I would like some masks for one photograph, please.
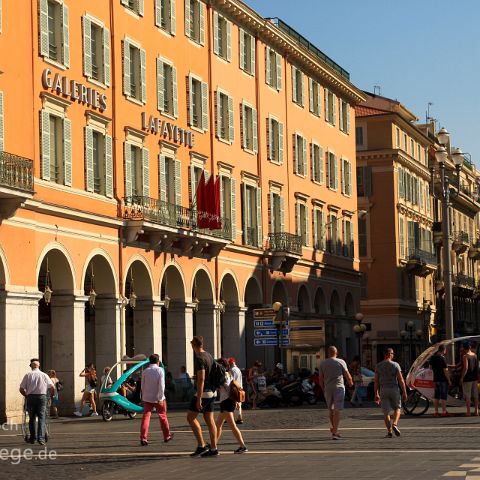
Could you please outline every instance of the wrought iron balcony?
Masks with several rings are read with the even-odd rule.
[[[414,248],[410,250],[408,255],[408,259],[406,267],[409,272],[414,275],[424,277],[434,272],[437,268],[437,260],[436,256],[432,253],[418,248]]]
[[[460,254],[464,252],[468,249],[469,243],[469,234],[463,231],[459,231],[454,233],[452,246],[453,250],[457,252],[457,254]]]
[[[302,255],[302,240],[301,236],[300,236],[285,232],[277,232],[269,234],[268,245],[268,249],[272,252],[285,252],[292,253],[298,255]]]
[[[453,275],[453,281],[455,285],[461,287],[471,289],[475,289],[475,279],[472,277],[462,274],[455,274],[457,275]]]
[[[33,169],[33,161],[7,152],[0,152],[0,186],[24,191],[33,194],[33,186],[34,182]]]
[[[244,241],[245,245],[256,246],[257,246],[258,242],[258,237],[257,228],[255,227],[247,227],[245,228],[244,237]]]

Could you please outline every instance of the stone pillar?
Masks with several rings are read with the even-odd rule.
[[[225,311],[223,314],[223,332],[221,333],[222,337],[223,354],[227,357],[234,357],[237,361],[237,365],[241,368],[245,368],[245,359],[246,355],[245,350],[245,315],[246,309],[235,306],[227,306]]]
[[[116,298],[107,298],[97,297],[95,304],[95,324],[96,356],[97,368],[100,378],[105,366],[113,366],[121,357],[120,332],[120,320],[121,312],[120,308],[121,304]]]
[[[30,371],[29,364],[30,359],[38,356],[39,339],[38,334],[38,303],[42,296],[38,293],[18,293],[1,291],[0,296],[0,422],[20,423],[22,418],[23,404],[23,398],[19,392],[19,386],[24,375]]]
[[[60,414],[71,414],[82,399],[81,391],[85,386],[85,378],[78,376],[85,366],[85,324],[84,320],[85,310],[85,303],[89,297],[68,295],[57,295],[52,295],[51,310],[52,334],[52,365],[58,376],[64,383],[64,388],[60,397]]]
[[[196,329],[197,335],[203,336],[204,340],[204,348],[216,358],[220,353],[217,347],[217,313],[213,304],[207,303],[200,301],[196,315]]]
[[[167,335],[168,339],[168,363],[167,367],[171,371],[174,378],[178,375],[181,366],[185,365],[189,374],[193,376],[193,351],[191,347],[190,342],[193,336],[193,318],[192,313],[193,305],[171,301],[168,311]]]
[[[150,300],[145,300],[139,299],[134,310],[134,332],[135,354],[144,354],[148,357],[151,353],[158,353],[161,357],[161,303]]]

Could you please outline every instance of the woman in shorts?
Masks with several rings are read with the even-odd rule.
[[[220,404],[220,412],[217,417],[216,421],[217,435],[217,445],[219,441],[222,433],[222,428],[225,421],[228,423],[232,432],[239,444],[239,448],[234,451],[234,453],[239,454],[247,452],[248,450],[244,442],[242,435],[235,422],[234,417],[234,410],[240,407],[234,400],[230,399],[230,384],[233,378],[229,370],[230,370],[229,362],[226,359],[222,358],[217,361],[226,368],[226,379],[225,384],[218,389]]]
[[[79,376],[85,378],[85,387],[79,410],[74,412],[74,415],[81,417],[83,408],[88,398],[92,411],[91,415],[98,416],[96,409],[95,397],[97,382],[97,376],[94,364],[90,363],[82,371]]]

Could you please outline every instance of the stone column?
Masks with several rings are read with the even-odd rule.
[[[193,305],[180,302],[175,302],[171,301],[168,311],[167,335],[168,361],[168,368],[172,373],[175,378],[180,371],[180,367],[185,365],[189,374],[193,376],[193,352],[190,343],[193,336],[193,318],[192,313],[193,309]]]
[[[51,310],[52,346],[52,365],[58,376],[64,383],[64,389],[61,394],[60,414],[71,414],[82,399],[81,391],[85,386],[85,379],[79,375],[85,366],[85,324],[84,320],[85,310],[85,303],[89,297],[68,295],[57,295],[52,295]]]
[[[29,359],[38,356],[39,339],[38,334],[38,303],[42,296],[40,292],[30,293],[18,293],[1,291],[0,296],[0,422],[20,423],[22,418],[23,404],[23,398],[19,392],[19,386],[24,375],[29,371]]]
[[[226,357],[234,357],[237,361],[237,365],[243,369],[245,366],[245,313],[247,309],[236,306],[227,306],[225,312],[223,314],[223,332],[221,333],[223,342],[223,352]]]
[[[134,310],[134,332],[135,354],[144,354],[148,357],[151,353],[158,353],[161,357],[161,303],[150,300],[145,300],[139,299]]]
[[[105,366],[113,366],[121,357],[120,332],[120,320],[121,312],[120,308],[121,304],[116,298],[107,298],[97,297],[95,304],[95,322],[96,356],[97,368],[100,378]]]
[[[203,302],[201,301],[198,306],[198,310],[196,313],[196,329],[197,335],[203,336],[204,340],[204,348],[216,358],[220,353],[217,347],[217,317],[216,319],[217,312],[213,304]]]

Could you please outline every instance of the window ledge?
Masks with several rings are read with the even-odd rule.
[[[255,76],[255,72],[249,72],[248,70],[242,69],[244,68],[239,67],[242,72],[247,76],[250,78],[254,78]]]
[[[157,109],[157,110],[161,115],[166,117],[172,120],[177,120],[178,118],[178,116],[176,117],[172,114],[171,113],[160,110]]]
[[[309,113],[313,116],[317,118],[321,118],[321,114],[320,113],[316,113],[310,110],[309,109]]]
[[[187,35],[185,35],[192,45],[196,46],[197,47],[203,47],[205,46],[203,42],[202,44],[201,41],[193,38]]]
[[[195,126],[190,124],[188,124],[191,129],[197,132],[202,133],[202,134],[207,132],[208,130],[209,129],[204,129],[200,127]]]
[[[299,108],[304,109],[304,104],[297,102],[293,100],[292,99],[292,103],[298,107]]]
[[[64,71],[68,69],[69,68],[62,63],[55,60],[51,59],[48,57],[44,56],[43,58],[45,62],[50,64],[58,68],[59,69],[64,70]]]
[[[127,98],[126,99],[135,104],[142,107],[145,105],[145,102],[142,101],[134,97],[132,97],[126,94],[123,95]]]
[[[257,152],[248,148],[244,147],[242,147],[242,148],[244,152],[249,154],[252,155],[256,155],[257,153]]]
[[[89,82],[105,90],[109,88],[104,82],[95,79],[86,75],[84,75],[88,82]]]
[[[217,140],[223,143],[228,145],[232,145],[233,143],[234,142],[217,136]]]

